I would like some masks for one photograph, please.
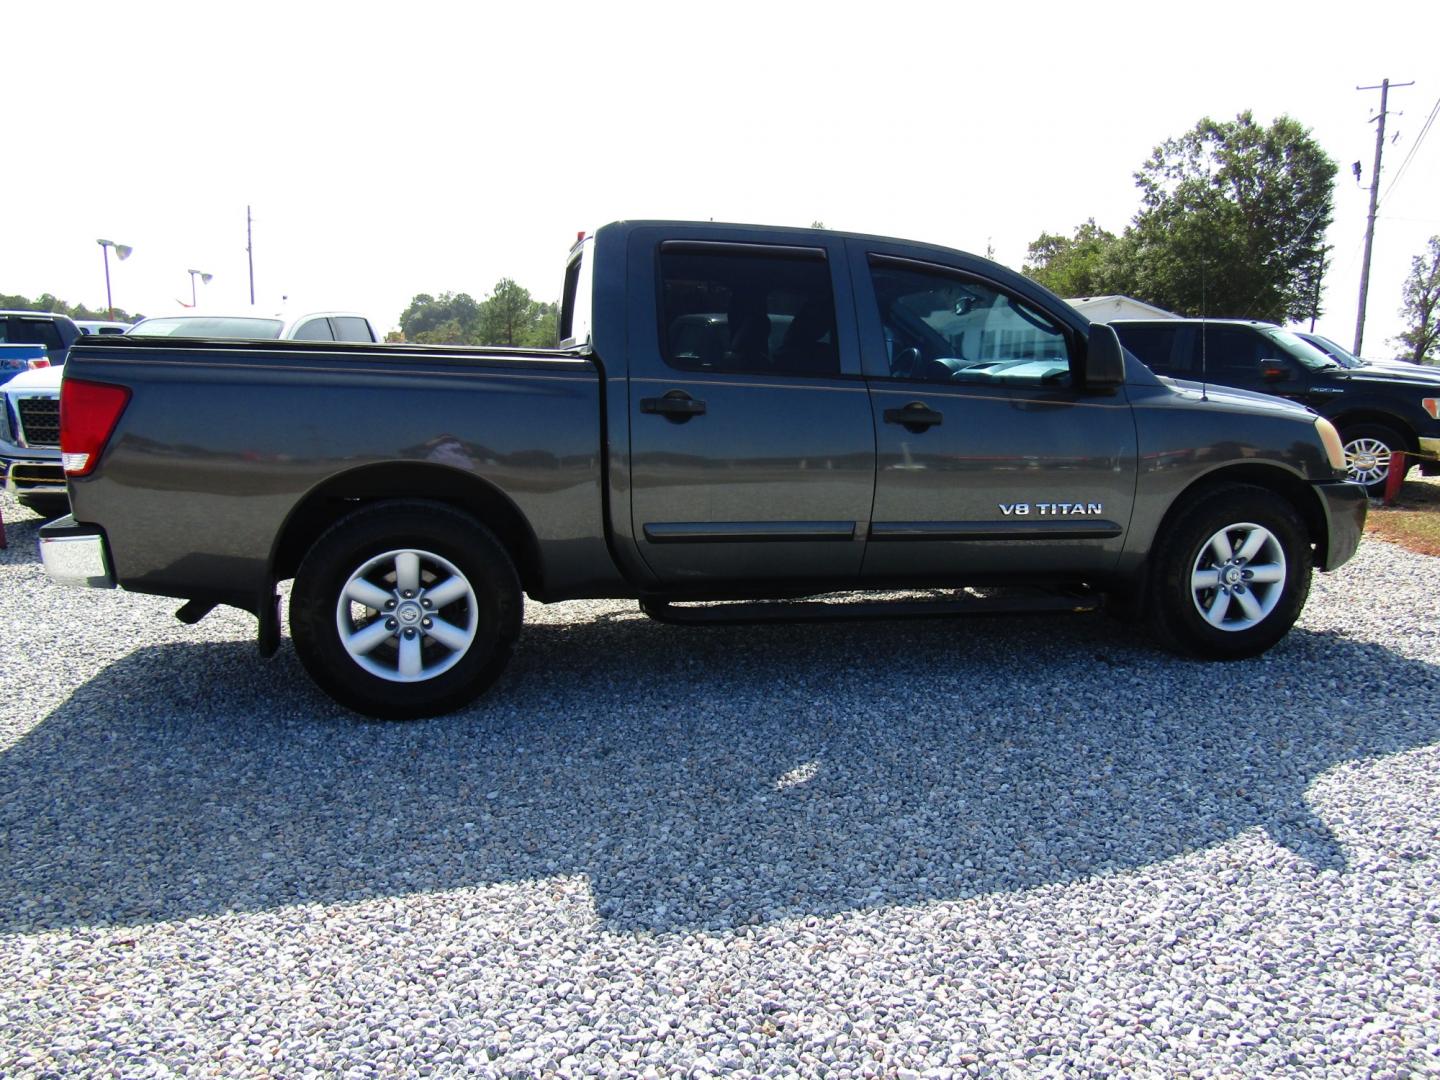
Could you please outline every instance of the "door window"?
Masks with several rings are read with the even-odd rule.
[[[820,249],[781,249],[771,253],[758,246],[665,244],[660,253],[661,301],[660,308],[662,353],[667,364],[679,370],[817,376],[840,374],[834,302],[829,266]]]
[[[1070,340],[1063,328],[1030,304],[968,276],[871,260],[871,274],[885,340],[885,358],[891,378],[929,382],[1010,385],[1070,385]]]

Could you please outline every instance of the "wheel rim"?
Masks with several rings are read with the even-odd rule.
[[[1382,482],[1388,473],[1391,457],[1391,449],[1383,441],[1373,438],[1357,438],[1343,445],[1345,460],[1349,479],[1369,486]]]
[[[1286,580],[1286,561],[1282,545],[1271,531],[1255,523],[1236,523],[1217,531],[1201,548],[1192,566],[1191,579],[1192,598],[1197,610],[1210,626],[1226,632],[1242,631],[1257,625],[1272,612],[1280,600]]]
[[[417,549],[397,549],[372,557],[353,572],[341,590],[336,609],[336,625],[342,645],[355,663],[371,674],[391,682],[410,683],[436,678],[459,662],[475,639],[478,623],[478,606],[472,585],[456,565],[433,553]]]

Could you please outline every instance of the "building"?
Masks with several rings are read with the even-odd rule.
[[[1092,297],[1070,298],[1065,301],[1093,322],[1106,323],[1118,319],[1152,319],[1181,317],[1171,312],[1124,295],[1106,295]]]

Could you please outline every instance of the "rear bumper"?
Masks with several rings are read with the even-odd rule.
[[[1368,505],[1368,497],[1365,487],[1345,480],[1315,484],[1316,489],[1321,498],[1325,513],[1327,533],[1321,554],[1319,569],[1326,571],[1334,570],[1349,560],[1357,550],[1363,531]]]
[[[58,584],[82,587],[114,588],[116,584],[105,535],[100,526],[77,524],[72,516],[68,515],[41,527],[39,544],[41,559],[48,577]]]

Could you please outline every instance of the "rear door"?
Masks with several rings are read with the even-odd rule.
[[[1116,565],[1133,506],[1137,464],[1137,435],[1124,387],[1088,391],[1077,378],[1084,336],[1008,285],[986,275],[984,267],[913,260],[871,241],[850,241],[864,368],[869,380],[877,442],[876,494],[863,575],[868,582],[967,579],[1016,572],[1044,572],[1066,577],[1102,573]]]
[[[644,228],[632,234],[627,275],[631,309],[628,352],[632,538],[647,567],[667,586],[696,588],[782,582],[802,588],[814,583],[847,584],[858,580],[874,484],[875,439],[867,390],[860,366],[843,242],[829,237],[796,245],[761,242],[745,231],[697,230],[691,238]]]

